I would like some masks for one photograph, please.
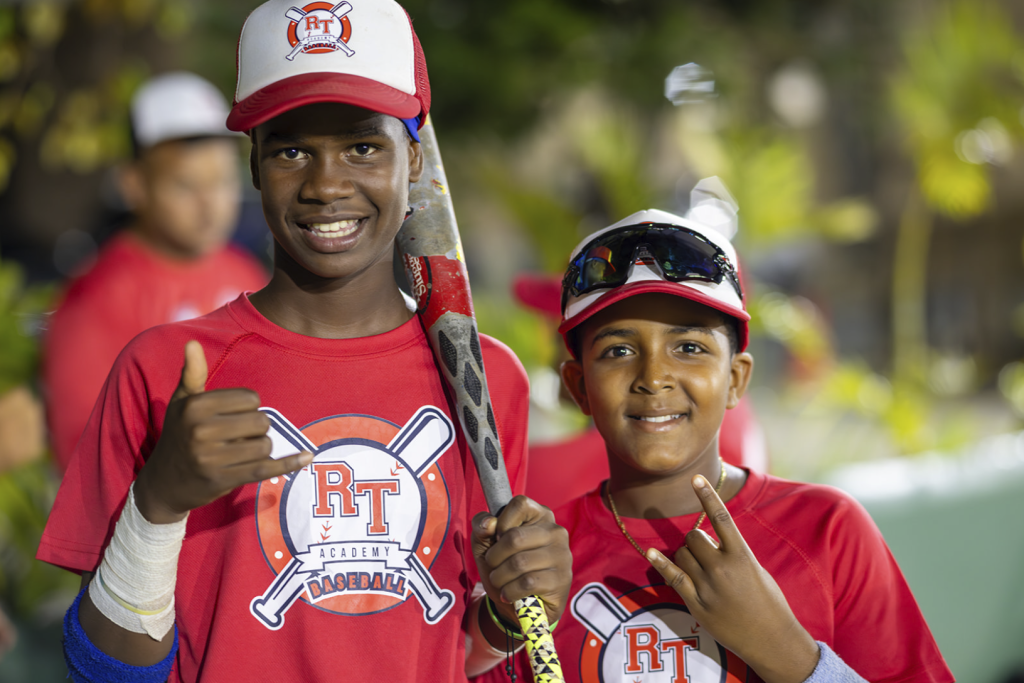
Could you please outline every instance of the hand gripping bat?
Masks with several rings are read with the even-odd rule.
[[[428,117],[420,132],[424,164],[423,177],[411,188],[409,202],[414,211],[397,236],[397,244],[417,307],[442,373],[455,394],[458,417],[475,461],[490,512],[495,515],[511,500],[512,494],[504,464],[483,366],[483,360],[470,293],[470,288],[454,211],[432,123]],[[558,683],[564,680],[542,601],[535,595],[516,601],[515,607],[524,635],[528,657],[537,683]]]

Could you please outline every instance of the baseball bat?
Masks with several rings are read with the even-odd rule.
[[[419,132],[424,161],[423,176],[410,190],[409,202],[414,212],[399,232],[396,242],[418,311],[443,374],[455,394],[457,414],[473,456],[490,512],[496,515],[512,498],[489,394],[461,242],[450,194],[432,122],[429,116]],[[560,683],[564,680],[542,601],[535,595],[516,601],[515,607],[525,639],[528,656],[536,683]]]

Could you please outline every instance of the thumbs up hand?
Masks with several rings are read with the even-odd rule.
[[[208,376],[208,369],[205,354],[200,343],[194,340],[186,343],[184,351],[185,356],[181,379],[177,388],[172,397],[172,401],[184,398],[188,396],[203,393]]]
[[[178,522],[191,510],[211,502],[244,484],[282,475],[305,466],[313,460],[313,454],[306,452],[276,460],[270,458],[272,444],[268,434],[270,419],[259,411],[260,399],[256,392],[242,388],[205,391],[208,370],[202,346],[196,340],[186,343],[181,379],[168,405],[161,436],[135,483],[135,503],[147,521],[158,524]]]

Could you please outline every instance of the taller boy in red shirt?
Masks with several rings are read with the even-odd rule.
[[[409,185],[421,176],[423,159],[416,132],[431,102],[425,62],[408,15],[392,0],[358,0],[293,7],[291,0],[272,0],[249,15],[239,40],[237,100],[227,124],[253,137],[252,172],[275,243],[274,273],[267,287],[199,319],[153,328],[131,342],[114,366],[57,498],[37,556],[81,573],[86,587],[65,617],[65,653],[74,681],[338,681],[462,681],[502,659],[506,640],[473,590],[478,583],[503,617],[514,623],[513,601],[530,594],[541,596],[553,621],[565,607],[572,572],[566,537],[549,510],[519,495],[495,518],[488,515],[474,466],[422,326],[393,280],[394,239],[408,210]],[[524,370],[506,346],[480,339],[512,490],[521,492],[525,476],[526,386]]]
[[[268,281],[263,267],[242,249],[227,244],[237,220],[240,197],[237,142],[223,123],[228,110],[222,95],[213,85],[192,73],[178,72],[158,76],[145,83],[134,95],[130,112],[136,158],[120,173],[122,193],[133,214],[132,224],[105,243],[94,266],[71,282],[51,320],[45,337],[43,377],[52,447],[60,470],[65,471],[104,382],[119,353],[134,336],[153,326],[203,315],[237,297],[240,292],[259,289]]]
[[[834,488],[786,481],[722,461],[718,433],[726,410],[736,406],[749,381],[754,359],[746,352],[748,326],[735,252],[726,237],[701,222],[649,209],[591,235],[574,251],[563,285],[563,333],[574,358],[562,366],[564,382],[583,411],[592,417],[606,445],[610,476],[604,485],[555,512],[569,531],[574,564],[571,608],[554,636],[568,678],[583,681],[648,681],[808,683],[947,683],[953,679],[882,536],[861,506]]]

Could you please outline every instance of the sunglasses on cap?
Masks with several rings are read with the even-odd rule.
[[[694,280],[719,284],[724,280],[728,280],[742,301],[743,295],[736,270],[723,250],[698,232],[676,225],[650,223],[625,227],[602,234],[584,246],[570,264],[563,282],[561,306],[563,313],[570,296],[578,297],[601,288],[613,288],[627,283],[632,265],[637,262],[656,266],[670,283]]]

